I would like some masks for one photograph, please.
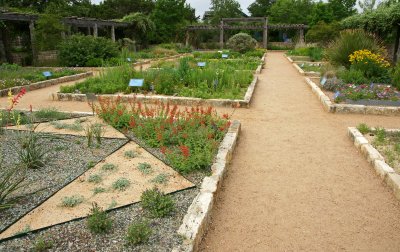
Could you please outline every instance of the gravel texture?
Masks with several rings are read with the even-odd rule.
[[[41,169],[27,169],[26,179],[25,182],[26,186],[23,190],[18,192],[19,196],[35,192],[34,194],[24,197],[12,208],[3,210],[0,215],[0,232],[2,231],[21,217],[33,209],[53,194],[84,172],[89,169],[89,162],[97,163],[126,143],[126,140],[114,139],[104,139],[99,148],[88,148],[84,137],[71,136],[67,135],[51,135],[50,137],[41,139],[40,144],[43,148],[47,148],[52,151],[48,155],[50,159]],[[3,154],[4,158],[3,162],[6,167],[10,167],[18,163],[15,146],[18,146],[18,138],[27,133],[19,132],[15,132],[7,130],[0,138],[1,146],[0,150]]]
[[[175,203],[176,209],[172,217],[149,219],[152,230],[152,234],[148,242],[140,245],[128,245],[125,240],[126,233],[129,226],[132,222],[143,218],[146,214],[141,208],[140,204],[135,204],[122,208],[113,210],[109,213],[109,217],[113,220],[113,226],[111,231],[106,234],[91,234],[86,225],[86,219],[83,219],[62,224],[12,240],[0,242],[0,251],[29,251],[33,250],[35,244],[38,239],[43,238],[52,242],[52,248],[47,251],[133,251],[169,251],[181,242],[181,238],[176,231],[179,227],[185,214],[193,199],[198,194],[198,189],[194,188],[171,194]]]

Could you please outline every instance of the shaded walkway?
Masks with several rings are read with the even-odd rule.
[[[373,126],[400,127],[400,118],[357,115],[335,115],[324,112],[320,103],[304,82],[304,78],[298,74],[281,53],[268,53],[266,68],[261,75],[251,110],[240,110],[234,115],[242,121],[243,126],[239,144],[213,212],[213,223],[200,248],[205,251],[400,251],[400,205],[391,192],[377,177],[370,166],[352,144],[347,135],[347,127],[366,122]]]

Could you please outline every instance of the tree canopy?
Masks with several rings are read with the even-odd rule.
[[[216,24],[220,22],[221,18],[227,18],[242,17],[243,13],[241,8],[239,2],[235,0],[211,0],[211,6],[210,10],[212,11],[212,17],[210,21],[211,23]]]

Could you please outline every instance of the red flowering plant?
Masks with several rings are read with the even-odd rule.
[[[17,112],[14,110],[16,105],[18,104],[20,99],[25,95],[27,89],[23,88],[15,95],[13,95],[10,88],[8,95],[8,106],[7,106],[5,111],[0,111],[0,127],[6,126],[6,127],[12,124],[19,125],[21,122],[21,115]]]
[[[229,116],[227,115],[220,117],[212,107],[195,107],[180,109],[175,105],[160,103],[153,105],[142,104],[141,102],[134,99],[124,102],[119,98],[115,100],[105,99],[99,99],[99,104],[94,108],[98,115],[115,128],[133,133],[135,137],[141,139],[148,147],[159,149],[164,155],[167,161],[176,169],[181,172],[187,173],[196,170],[203,170],[209,168],[220,143],[230,125]]]

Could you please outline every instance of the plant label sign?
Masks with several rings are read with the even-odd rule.
[[[323,87],[326,83],[327,79],[327,78],[324,76],[321,80],[320,82]]]
[[[128,57],[127,60],[129,62],[133,61],[131,59],[131,58]]]
[[[47,78],[52,76],[52,73],[50,71],[46,71],[42,73],[44,77],[46,77]]]
[[[129,83],[129,86],[132,87],[142,87],[144,83],[144,79],[131,79]]]
[[[205,67],[206,66],[206,62],[199,62],[196,64],[200,67]]]
[[[228,58],[228,54],[222,54],[222,58],[226,58],[224,59]]]
[[[87,93],[86,96],[87,100],[90,102],[96,101],[97,100],[97,96],[93,93]]]

